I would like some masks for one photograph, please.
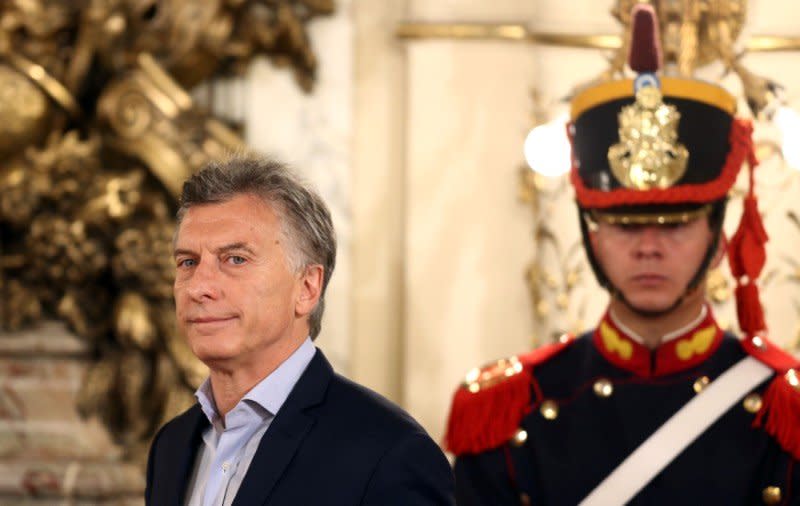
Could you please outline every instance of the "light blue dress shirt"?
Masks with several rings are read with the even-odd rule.
[[[202,409],[211,424],[202,434],[203,442],[199,448],[187,490],[186,506],[231,506],[261,440],[286,399],[315,354],[316,348],[308,337],[299,348],[274,371],[250,390],[222,420],[216,408],[209,379],[202,384],[195,394]]]

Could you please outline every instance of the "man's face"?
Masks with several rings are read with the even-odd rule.
[[[706,218],[700,218],[685,224],[633,226],[615,225],[599,222],[596,230],[590,233],[590,241],[596,258],[610,281],[633,307],[640,310],[657,312],[669,309],[684,293],[688,284],[696,272],[712,240],[712,233]],[[697,291],[690,296],[703,297],[702,291]]]
[[[178,231],[175,247],[176,276],[174,286],[178,325],[196,356],[212,368],[256,367],[266,357],[295,340],[304,338],[308,332],[306,317],[316,301],[314,294],[309,292],[306,276],[292,272],[287,256],[288,246],[281,231],[279,218],[273,209],[261,199],[244,193],[225,202],[192,206],[187,210]]]

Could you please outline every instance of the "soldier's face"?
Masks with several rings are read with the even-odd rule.
[[[607,277],[633,307],[645,311],[659,312],[669,309],[683,294],[698,268],[713,238],[707,218],[700,218],[685,224],[669,225],[613,225],[600,222],[596,230],[590,233],[590,241],[596,257]],[[697,290],[686,297],[703,298],[703,290]],[[720,251],[715,261],[719,261],[722,255]]]

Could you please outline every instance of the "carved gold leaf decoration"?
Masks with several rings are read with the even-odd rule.
[[[732,288],[730,280],[725,275],[720,268],[714,268],[709,271],[707,275],[706,286],[706,295],[714,304],[721,304],[731,300],[732,294]]]
[[[29,0],[0,3],[0,158],[0,329],[17,330],[46,318],[60,318],[91,347],[98,359],[90,366],[78,402],[84,416],[99,415],[129,457],[142,461],[150,437],[161,423],[194,402],[191,392],[208,373],[176,331],[172,298],[173,267],[171,256],[176,198],[183,180],[205,163],[246,147],[238,133],[197,104],[186,88],[215,76],[244,71],[255,56],[263,55],[293,70],[302,89],[311,90],[318,64],[307,30],[309,21],[333,11],[333,0],[141,1],[117,0],[84,0],[73,2]]]

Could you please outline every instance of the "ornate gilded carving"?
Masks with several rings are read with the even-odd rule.
[[[550,179],[533,172],[527,167],[520,167],[520,199],[530,206],[534,218],[533,231],[535,249],[534,257],[527,267],[525,276],[532,302],[535,326],[534,345],[554,341],[566,332],[578,335],[585,330],[587,301],[584,294],[577,290],[592,276],[586,277],[589,270],[582,253],[581,243],[576,231],[573,239],[553,227],[552,217],[557,212],[563,197],[570,192],[566,178]]]
[[[733,43],[741,33],[747,14],[747,0],[686,0],[678,2],[671,0],[653,0],[648,2],[653,5],[658,14],[663,54],[665,62],[676,63],[679,74],[683,76],[691,76],[696,68],[721,58],[726,63],[734,61]],[[631,12],[633,7],[641,0],[619,0],[610,12],[626,28],[622,47],[612,60],[612,64],[606,75],[610,77],[621,73],[626,62],[630,43]]]
[[[93,345],[98,358],[87,373],[78,404],[83,414],[100,416],[131,458],[141,458],[155,427],[192,402],[191,392],[207,373],[177,334],[173,308],[171,243],[174,230],[173,217],[182,180],[207,161],[244,148],[240,135],[196,104],[187,89],[218,74],[244,71],[252,57],[263,54],[279,66],[290,66],[303,90],[312,88],[317,64],[305,27],[311,19],[333,12],[334,0],[86,0],[67,2],[12,0],[0,5],[0,158],[0,329],[17,330],[54,316],[67,322],[72,331]]]
[[[697,68],[715,61],[721,62],[726,69],[736,74],[742,82],[747,103],[754,113],[764,112],[780,92],[780,86],[770,79],[754,74],[743,65],[741,55],[735,48],[735,43],[742,31],[747,15],[747,0],[686,0],[678,2],[673,0],[652,0],[648,2],[653,5],[658,14],[663,54],[665,64],[674,64],[678,75],[691,78]],[[612,11],[612,15],[619,20],[625,29],[621,46],[611,57],[609,67],[597,79],[604,80],[622,76],[630,47],[631,9],[640,0],[618,0]]]
[[[685,172],[689,155],[687,148],[678,142],[678,126],[680,114],[675,107],[664,103],[659,89],[653,86],[644,86],[637,91],[635,104],[623,107],[618,116],[620,142],[609,147],[608,158],[613,174],[624,187],[646,190],[653,188],[667,188],[679,180]]]
[[[4,83],[0,91],[0,112],[3,118],[15,118],[15,121],[5,121],[0,124],[0,156],[6,156],[18,149],[19,145],[26,145],[41,139],[47,133],[47,127],[49,107],[47,95],[33,82],[7,64],[0,64],[0,83]]]

